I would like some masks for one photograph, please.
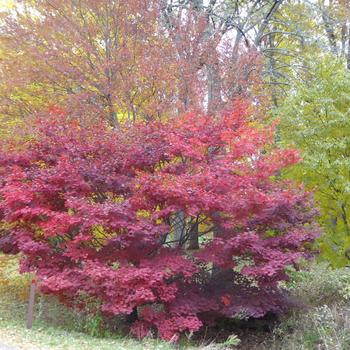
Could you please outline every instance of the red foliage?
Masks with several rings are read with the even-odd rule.
[[[14,247],[23,253],[22,271],[36,271],[43,292],[57,295],[69,305],[88,297],[99,301],[101,312],[107,315],[130,314],[138,310],[138,319],[130,329],[136,336],[143,337],[155,328],[163,339],[176,340],[183,331],[197,331],[205,323],[209,324],[219,317],[234,317],[242,312],[247,316],[260,317],[270,311],[279,313],[288,307],[285,294],[277,287],[280,281],[287,279],[284,269],[308,253],[307,243],[312,242],[319,231],[313,223],[315,214],[310,197],[304,190],[275,176],[281,169],[298,161],[296,151],[276,149],[273,145],[273,130],[249,121],[248,105],[237,103],[234,112],[219,118],[191,114],[167,123],[154,122],[138,124],[118,130],[111,130],[102,123],[83,126],[66,118],[62,112],[53,110],[49,119],[38,120],[31,141],[20,150],[9,147],[0,152],[1,196],[0,208],[4,221],[13,226],[11,233]],[[172,219],[180,210],[187,218],[181,237],[175,239]],[[197,252],[186,248],[194,228],[199,228],[200,244]]]

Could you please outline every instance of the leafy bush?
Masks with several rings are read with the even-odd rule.
[[[291,279],[287,284],[291,293],[305,304],[304,309],[294,311],[290,314],[283,317],[280,324],[274,330],[272,339],[265,342],[261,349],[283,350],[285,349],[298,350],[311,350],[315,349],[326,350],[344,350],[350,348],[350,311],[350,302],[349,298],[350,282],[350,268],[331,269],[328,263],[317,263],[303,265],[303,270],[290,272]]]
[[[11,226],[11,242],[23,255],[21,271],[33,271],[37,274],[41,289],[45,293],[56,295],[69,306],[85,309],[90,305],[96,305],[95,313],[110,317],[126,314],[133,334],[141,338],[157,330],[161,338],[175,342],[181,333],[198,331],[204,324],[211,324],[221,317],[260,317],[269,312],[282,312],[290,306],[285,292],[279,288],[279,282],[288,278],[284,268],[309,254],[308,245],[318,233],[318,227],[313,224],[316,213],[310,195],[301,188],[276,176],[284,168],[296,162],[298,158],[295,150],[280,150],[273,147],[273,130],[256,125],[248,114],[249,106],[244,103],[237,104],[235,111],[220,118],[191,114],[170,122],[153,122],[112,130],[103,124],[81,125],[76,121],[72,121],[61,111],[53,108],[49,119],[39,119],[26,143],[19,148],[12,144],[4,146],[0,155],[1,211],[4,223]]]
[[[288,287],[293,295],[304,302],[308,306],[322,306],[326,304],[330,305],[333,303],[346,302],[350,297],[350,269],[346,268],[332,269],[328,263],[322,261],[322,263],[307,265],[301,271],[292,271],[290,274],[291,279],[288,283]]]
[[[305,313],[295,313],[284,321],[274,332],[274,336],[272,340],[268,341],[261,349],[282,350],[286,349],[295,350],[312,350],[316,349],[325,350],[345,350],[350,348],[350,319],[349,304],[346,305],[334,304],[330,306],[326,305],[314,308]]]
[[[68,308],[57,300],[54,296],[43,295],[37,292],[36,298],[33,329],[29,332],[25,326],[28,298],[28,293],[31,279],[30,275],[18,273],[18,257],[10,256],[4,256],[0,254],[0,275],[6,277],[6,285],[0,284],[0,341],[12,345],[19,349],[23,348],[27,350],[78,350],[108,350],[112,349],[153,350],[174,350],[173,346],[159,340],[146,339],[141,342],[131,339],[120,332],[110,334],[104,329],[102,334],[93,337],[88,335],[94,332],[96,324],[87,313]],[[20,297],[21,293],[26,293],[25,299]]]

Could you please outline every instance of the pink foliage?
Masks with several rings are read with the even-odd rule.
[[[39,119],[33,131],[33,139],[19,149],[5,144],[0,154],[0,212],[5,223],[12,225],[10,247],[8,233],[0,239],[0,250],[23,252],[22,271],[36,271],[43,292],[56,295],[70,306],[85,296],[97,300],[104,315],[130,314],[138,310],[138,319],[131,327],[132,333],[139,337],[147,336],[155,328],[163,339],[176,341],[182,332],[198,331],[203,324],[210,324],[220,317],[234,317],[242,313],[252,317],[260,317],[269,312],[281,312],[289,306],[285,293],[278,288],[279,282],[288,279],[284,268],[309,255],[308,245],[318,235],[318,228],[313,224],[316,213],[310,195],[299,186],[281,179],[277,174],[284,168],[299,161],[296,151],[276,149],[273,144],[273,128],[267,128],[250,121],[247,103],[237,103],[233,112],[219,118],[194,114],[164,123],[154,121],[114,130],[101,123],[83,126],[67,117],[63,112],[53,109],[49,118]],[[186,219],[181,238],[175,239],[172,217],[181,211]],[[198,228],[199,248],[195,251],[186,249],[194,228]]]

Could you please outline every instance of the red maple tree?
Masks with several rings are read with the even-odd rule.
[[[269,312],[280,312],[289,307],[287,296],[279,287],[279,282],[288,279],[284,269],[309,253],[308,246],[319,233],[313,221],[316,214],[311,197],[301,187],[280,178],[277,173],[298,161],[296,150],[283,150],[276,148],[273,142],[273,129],[258,125],[250,115],[249,104],[236,101],[234,111],[219,118],[197,114],[188,114],[173,121],[141,123],[113,130],[100,121],[82,126],[57,109],[52,109],[49,118],[38,119],[25,146],[3,145],[0,155],[0,210],[3,220],[11,230],[11,249],[8,236],[3,236],[1,246],[9,251],[21,251],[23,258],[21,265],[22,271],[35,271],[43,292],[56,295],[67,304],[84,306],[84,300],[94,299],[104,315],[134,314],[131,332],[140,337],[145,336],[154,328],[163,339],[176,340],[184,331],[197,331],[205,324],[211,324],[221,317],[234,317],[243,313],[248,317],[260,317]],[[178,212],[184,213],[185,221],[180,236],[175,234],[175,217]],[[193,230],[199,231],[199,249],[189,249]]]

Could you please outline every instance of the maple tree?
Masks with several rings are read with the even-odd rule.
[[[276,176],[280,170],[298,161],[297,151],[276,149],[273,145],[273,128],[263,127],[254,122],[247,103],[236,101],[233,113],[224,114],[221,118],[192,113],[168,122],[151,121],[113,130],[100,121],[82,126],[59,109],[52,108],[48,118],[39,118],[25,144],[18,148],[12,143],[4,144],[0,153],[2,222],[10,229],[13,249],[22,252],[21,270],[36,272],[42,292],[56,295],[69,305],[82,307],[93,297],[104,315],[134,314],[131,332],[139,337],[146,336],[154,328],[164,340],[177,340],[182,332],[199,330],[203,324],[211,324],[221,317],[260,317],[269,312],[281,312],[290,305],[278,283],[286,278],[285,267],[310,254],[308,246],[319,232],[313,220],[316,213],[310,195],[297,186]],[[186,224],[180,237],[174,235],[173,216],[180,211],[184,213]],[[187,250],[194,227],[199,231],[199,249]]]

